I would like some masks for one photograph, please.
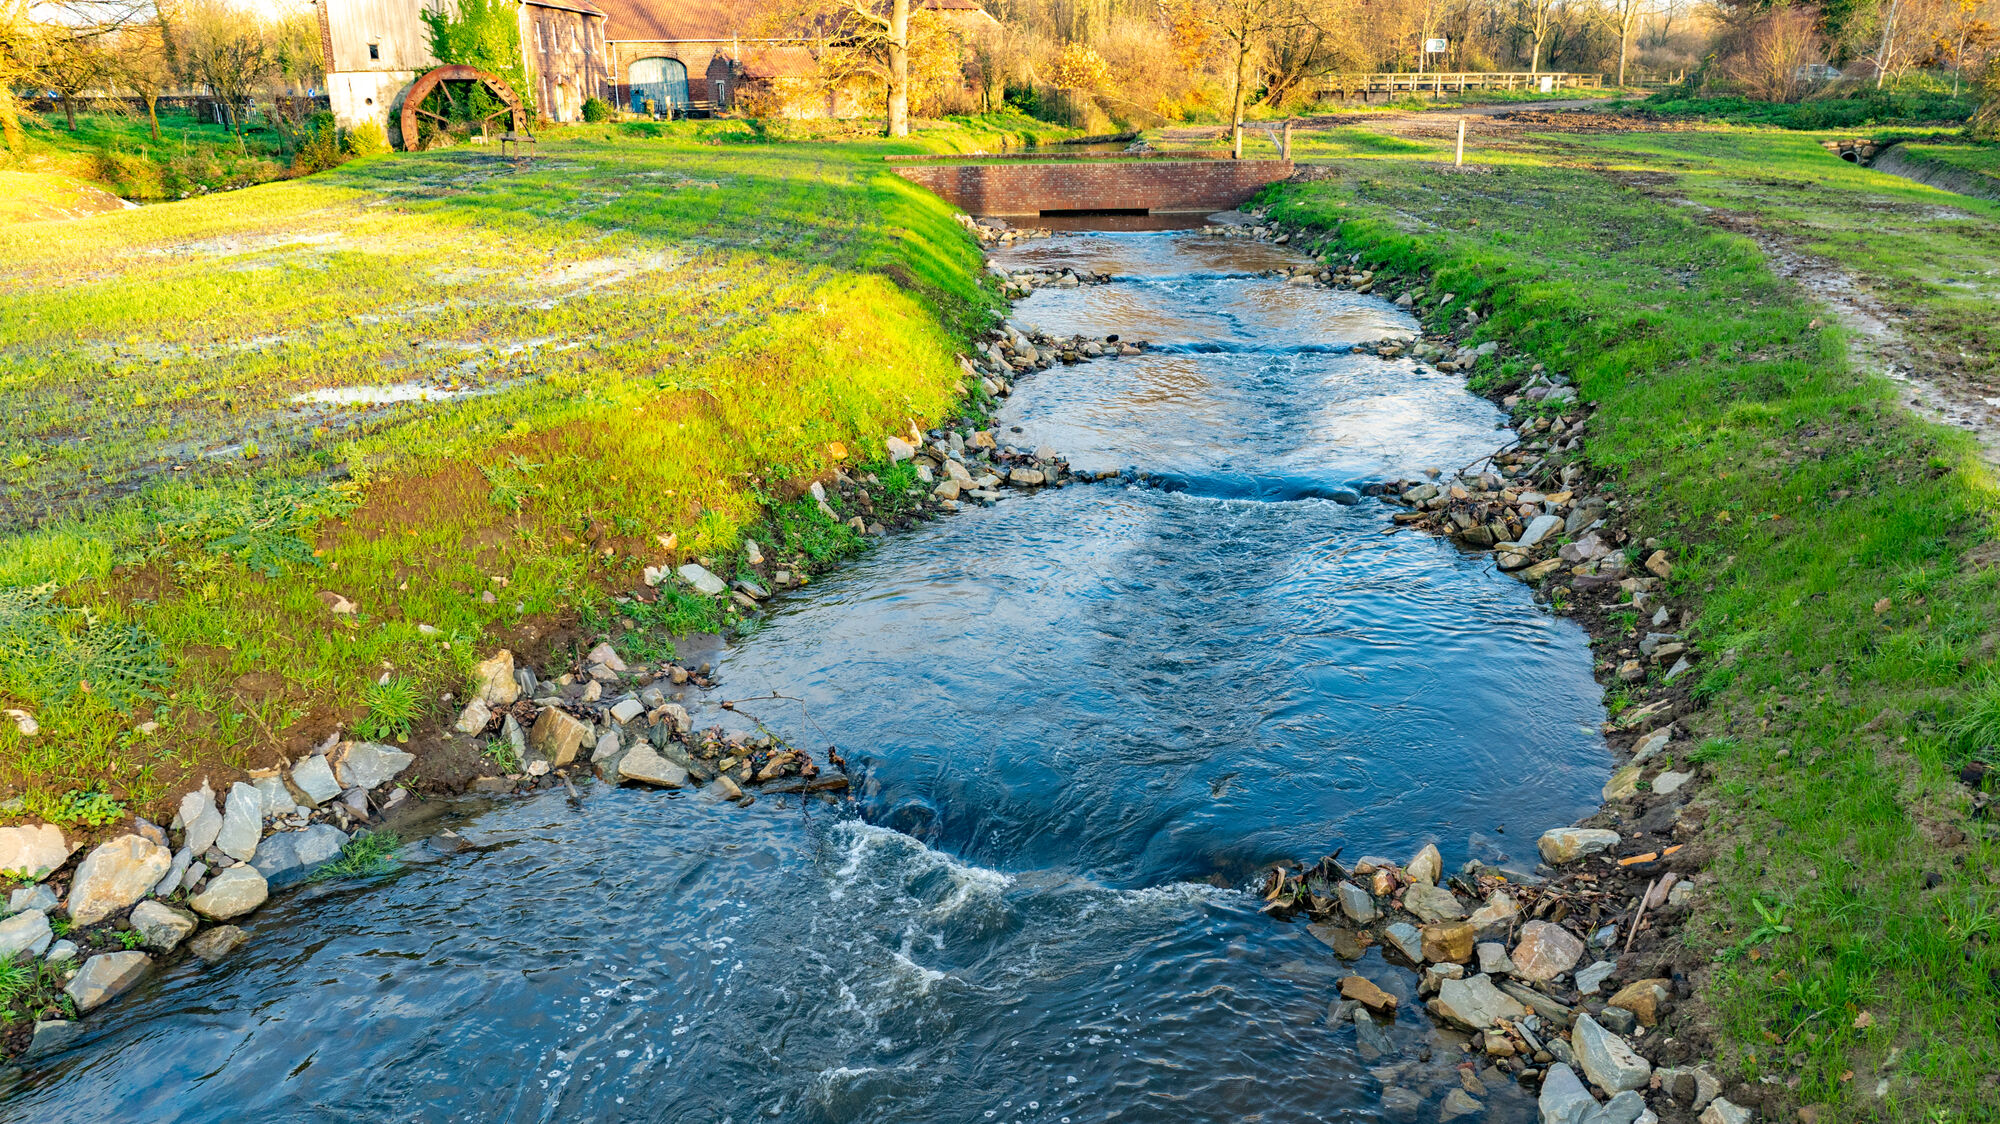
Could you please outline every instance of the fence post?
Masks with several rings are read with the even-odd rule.
[[[1283,133],[1283,139],[1281,147],[1281,159],[1287,161],[1291,160],[1293,122],[1289,118],[1284,122]]]
[[[1466,119],[1463,115],[1458,120],[1455,160],[1455,166],[1462,167],[1466,126]]]

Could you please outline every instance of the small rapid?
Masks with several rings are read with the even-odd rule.
[[[1003,444],[1060,449],[1076,468],[1137,469],[1131,478],[1009,497],[894,537],[775,612],[718,658],[722,683],[696,721],[743,721],[713,702],[773,694],[740,708],[801,746],[839,745],[858,780],[852,808],[767,796],[747,810],[691,794],[608,788],[453,806],[442,819],[473,845],[454,855],[411,844],[403,871],[370,884],[316,884],[254,915],[245,950],[212,969],[173,965],[124,998],[69,1049],[17,1069],[0,1108],[2,1120],[1080,1122],[1388,1119],[1383,1089],[1434,1101],[1456,1080],[1460,1052],[1422,1015],[1411,981],[1370,952],[1359,967],[1403,998],[1387,1057],[1362,1060],[1352,1024],[1327,1024],[1345,966],[1303,926],[1272,921],[1246,886],[1270,862],[1329,853],[1405,855],[1435,841],[1447,859],[1531,865],[1535,835],[1592,807],[1608,767],[1586,638],[1484,558],[1394,527],[1369,482],[1468,463],[1504,443],[1500,415],[1448,374],[1353,348],[1415,325],[1385,300],[1278,282],[1260,271],[1297,260],[1279,247],[1185,233],[1077,233],[1025,244],[1002,264],[1110,273],[1112,283],[1033,292],[1015,318],[1049,332],[1149,340],[1147,354],[1053,369],[1020,381],[997,423]],[[1510,1083],[1493,1084],[1488,1120],[1532,1120],[1532,1103]]]

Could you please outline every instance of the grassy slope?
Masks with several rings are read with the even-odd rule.
[[[78,114],[76,130],[70,130],[60,112],[25,122],[29,145],[25,153],[11,157],[0,149],[0,162],[17,170],[55,173],[91,182],[126,199],[151,202],[249,186],[285,176],[288,162],[274,133],[259,128],[248,131],[242,146],[227,127],[201,121],[191,113],[163,111],[160,116],[161,139],[153,139],[145,114]]]
[[[1674,597],[1697,606],[1696,638],[1707,658],[1698,692],[1712,700],[1700,754],[1720,771],[1707,838],[1723,881],[1685,937],[1724,956],[1705,989],[1730,1067],[1746,1080],[1777,1079],[1796,1101],[1883,1120],[1991,1118],[2000,1050],[2000,855],[1990,825],[1967,818],[1968,795],[1951,770],[2000,738],[1991,481],[1965,437],[1916,423],[1894,408],[1891,387],[1850,367],[1839,332],[1765,267],[1751,242],[1708,226],[1690,209],[1599,171],[1573,167],[1577,141],[1502,153],[1492,174],[1442,175],[1415,159],[1372,156],[1340,180],[1279,189],[1276,216],[1339,227],[1343,248],[1400,269],[1438,269],[1438,285],[1492,310],[1481,334],[1506,338],[1576,379],[1599,408],[1587,454],[1621,481],[1639,534],[1663,537],[1677,557]],[[1882,245],[1870,226],[1925,189],[1807,155],[1811,139],[1726,133],[1598,139],[1600,163],[1641,166],[1697,199],[1766,199],[1787,220],[1860,253]],[[1996,265],[1994,248],[1952,220],[1939,241],[1884,250],[1883,271],[1897,277]],[[1771,193],[1768,181],[1792,170],[1814,186]],[[1783,914],[1784,933],[1760,932],[1761,908]],[[1889,1076],[1887,1101],[1874,1100],[1877,1076]]]
[[[255,765],[371,713],[364,699],[383,671],[421,700],[461,687],[465,668],[495,642],[524,643],[635,580],[641,566],[709,554],[725,572],[742,530],[794,481],[880,448],[881,436],[938,417],[962,392],[953,350],[989,317],[977,249],[939,201],[886,171],[881,153],[992,144],[991,132],[950,126],[908,143],[747,144],[741,125],[581,129],[543,140],[541,159],[521,169],[469,152],[362,160],[329,175],[76,223],[30,226],[0,249],[0,284],[10,309],[0,367],[14,533],[0,542],[0,632],[37,618],[36,642],[0,652],[0,695],[37,713],[44,733],[27,739],[0,723],[0,772],[44,816],[64,791],[103,783],[142,807],[178,792],[198,770]],[[486,386],[489,396],[359,413],[291,406],[296,391],[407,380]],[[119,671],[170,665],[157,697],[121,714]],[[25,608],[21,591],[47,582],[74,613]],[[359,616],[331,618],[316,595],[328,589],[354,599]],[[700,623],[666,602],[633,623]],[[130,728],[149,715],[161,725],[150,737]],[[109,645],[134,628],[138,647]]]

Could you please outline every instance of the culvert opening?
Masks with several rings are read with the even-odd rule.
[[[1857,151],[1851,149],[1840,153],[1840,158],[1845,161],[1851,163],[1859,163],[1859,156]]]
[[[1149,208],[1081,208],[1079,209],[1044,209],[1040,211],[1040,217],[1079,217],[1102,216],[1146,216],[1150,214]]]

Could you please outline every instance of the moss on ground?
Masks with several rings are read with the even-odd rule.
[[[821,474],[881,456],[883,436],[937,420],[965,393],[955,352],[994,315],[977,248],[940,201],[890,173],[884,153],[994,146],[1017,121],[936,125],[912,141],[774,142],[742,123],[568,129],[545,135],[537,159],[515,162],[470,149],[356,161],[332,173],[125,214],[23,227],[0,248],[0,285],[11,312],[0,331],[0,460],[8,465],[0,562],[0,629],[13,642],[0,665],[0,697],[40,722],[34,737],[0,722],[0,778],[38,814],[60,816],[68,792],[99,789],[139,810],[155,809],[201,775],[294,755],[340,723],[419,727],[447,718],[472,662],[500,643],[535,652],[560,642],[578,619],[637,620],[606,607],[648,567],[707,556],[725,574],[743,533]],[[791,514],[801,554],[852,548],[816,511]],[[384,385],[420,389],[433,400],[342,404],[313,398]],[[720,623],[722,613],[669,603],[647,621],[668,628]],[[385,719],[385,673],[402,700]],[[335,594],[357,611],[329,612]]]
[[[1885,281],[2000,267],[2000,246],[1973,228],[1984,212],[1938,221],[1939,237],[1889,246],[1879,224],[1906,216],[1915,191],[1932,207],[1941,194],[1833,162],[1807,137],[1735,132],[1538,139],[1508,149],[1485,172],[1442,174],[1428,161],[1379,157],[1342,164],[1339,178],[1273,189],[1273,217],[1339,231],[1338,246],[1394,273],[1423,269],[1486,316],[1480,335],[1505,339],[1574,379],[1597,407],[1586,455],[1620,482],[1635,535],[1661,537],[1676,559],[1672,599],[1695,606],[1705,727],[1699,756],[1721,772],[1705,838],[1721,880],[1683,936],[1717,958],[1703,995],[1729,1071],[1798,1104],[1825,1106],[1836,1118],[1989,1120],[2000,1097],[2000,849],[1993,824],[1973,817],[1958,768],[2000,745],[2000,609],[1992,479],[1966,435],[1917,422],[1899,410],[1891,385],[1852,366],[1840,328],[1773,272],[1750,240],[1720,228],[1682,199],[1751,207],[1831,245]],[[1953,298],[1911,283],[1919,316],[1950,318]]]

